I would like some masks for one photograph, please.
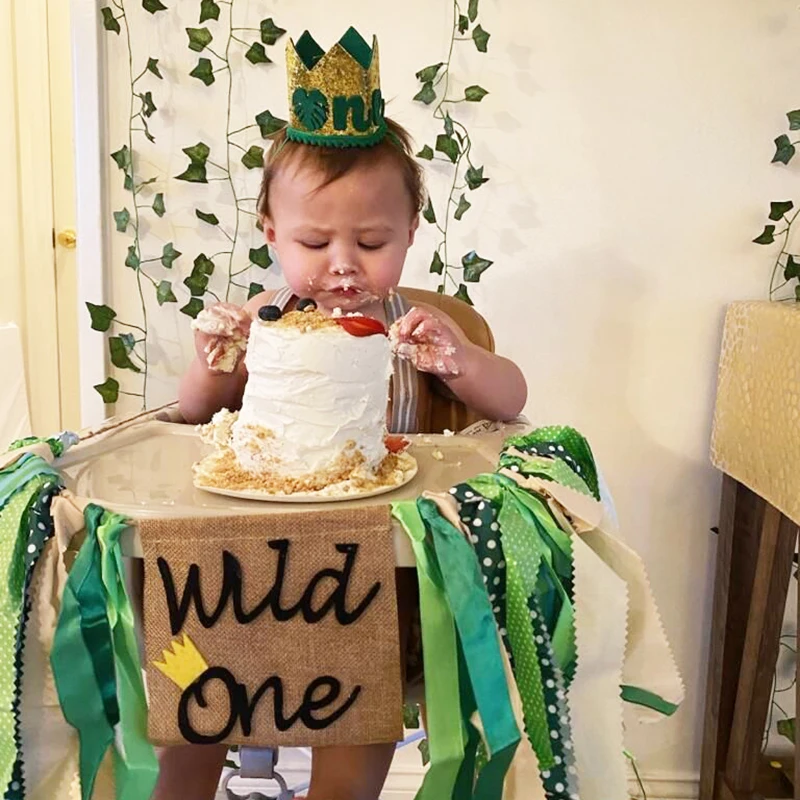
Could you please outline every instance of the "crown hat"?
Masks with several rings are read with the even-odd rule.
[[[380,87],[378,42],[374,36],[371,47],[355,28],[350,27],[336,44],[325,53],[307,30],[296,41],[288,41],[286,53],[288,93],[290,112],[287,138],[294,141],[331,147],[368,147],[381,142],[387,131],[384,114],[385,106]]]

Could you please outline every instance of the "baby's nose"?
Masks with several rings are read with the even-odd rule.
[[[358,272],[360,268],[360,260],[357,245],[350,241],[343,239],[339,239],[332,242],[328,250],[329,263],[328,268],[331,274],[343,276],[348,275],[352,275]]]
[[[333,259],[330,265],[330,270],[331,274],[341,276],[352,275],[358,272],[358,266],[350,259],[346,260],[342,259]]]

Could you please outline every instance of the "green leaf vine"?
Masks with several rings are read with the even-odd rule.
[[[214,0],[201,0],[199,24],[211,21],[219,24],[212,30],[207,27],[187,28],[188,46],[193,52],[208,54],[200,56],[197,64],[189,74],[207,86],[214,84],[220,72],[226,74],[226,100],[225,154],[219,162],[212,160],[212,148],[203,141],[182,150],[189,159],[187,167],[176,179],[194,183],[227,182],[233,202],[234,213],[232,223],[224,222],[211,211],[195,209],[197,218],[218,230],[226,240],[225,248],[210,256],[201,253],[195,260],[192,272],[183,282],[192,295],[190,301],[180,308],[181,312],[193,318],[205,307],[202,298],[206,293],[217,299],[229,300],[235,289],[247,290],[248,298],[263,290],[263,284],[253,281],[246,285],[237,280],[254,266],[266,270],[272,263],[266,245],[256,261],[252,256],[245,267],[236,267],[236,251],[244,215],[257,219],[255,204],[258,198],[240,196],[233,178],[236,159],[248,170],[262,168],[265,148],[258,144],[244,145],[241,141],[245,133],[257,127],[262,138],[267,138],[287,124],[266,110],[257,115],[252,123],[233,129],[232,117],[233,71],[231,67],[231,51],[234,46],[246,47],[245,57],[251,65],[271,64],[266,48],[275,44],[286,32],[270,18],[262,20],[257,28],[234,26],[236,0],[228,0],[227,25],[220,23],[220,4]],[[215,259],[224,258],[227,262],[224,293],[221,298],[207,287],[216,267]],[[225,48],[214,49],[215,31],[223,25],[222,38]],[[258,34],[258,41],[248,41],[253,31]]]
[[[231,223],[226,225],[212,208],[195,208],[196,219],[217,229],[227,241],[219,253],[196,255],[190,274],[181,282],[190,299],[178,309],[193,319],[204,307],[204,297],[229,300],[232,292],[240,289],[250,297],[264,289],[257,281],[240,282],[236,278],[254,268],[265,270],[273,263],[266,245],[250,249],[247,265],[239,269],[235,257],[244,214],[256,218],[256,197],[239,196],[233,177],[237,157],[245,169],[261,169],[265,150],[260,144],[240,143],[246,132],[256,130],[264,140],[285,126],[286,122],[265,109],[248,124],[232,130],[232,89],[231,48],[242,44],[246,48],[245,59],[254,66],[273,63],[266,51],[287,32],[270,18],[262,20],[257,28],[236,27],[233,22],[236,0],[199,0],[198,26],[186,28],[188,49],[199,54],[197,64],[188,75],[211,87],[223,72],[227,76],[225,154],[220,163],[213,159],[210,145],[201,141],[182,149],[189,161],[185,169],[176,179],[193,183],[227,182],[236,212]],[[169,241],[158,254],[147,254],[140,232],[142,215],[149,212],[162,219],[167,210],[163,192],[157,192],[145,203],[145,188],[160,179],[138,175],[135,135],[140,134],[150,143],[156,142],[147,122],[159,110],[152,91],[141,86],[143,79],[165,80],[158,59],[149,55],[141,71],[134,74],[134,48],[126,8],[134,0],[113,0],[100,10],[104,30],[121,37],[127,49],[130,89],[130,104],[127,141],[110,156],[122,172],[124,191],[131,193],[130,201],[113,213],[115,231],[132,237],[124,261],[125,267],[134,271],[141,308],[141,325],[122,321],[111,306],[86,303],[93,329],[106,334],[110,361],[116,369],[130,372],[140,379],[140,391],[124,391],[115,376],[94,387],[106,403],[116,403],[120,394],[141,398],[142,408],[147,407],[148,357],[148,314],[145,292],[148,283],[152,286],[158,306],[179,301],[168,272],[182,253]],[[227,259],[227,282],[219,295],[208,286],[215,271],[215,259]],[[160,0],[141,0],[141,6],[152,15],[168,9]],[[229,10],[224,22],[220,24],[221,6],[226,4]],[[215,50],[215,39],[224,41],[224,49]],[[246,41],[254,30],[258,41]]]
[[[128,56],[130,99],[126,142],[110,156],[122,172],[124,190],[130,193],[130,203],[112,214],[117,232],[133,236],[125,258],[125,266],[134,271],[141,310],[141,325],[122,321],[110,306],[86,303],[93,329],[107,334],[110,361],[116,369],[129,371],[141,376],[141,391],[123,391],[118,380],[112,377],[94,387],[106,403],[114,403],[123,394],[141,398],[142,408],[146,407],[148,372],[148,316],[144,290],[146,282],[153,286],[158,304],[177,301],[170,280],[154,278],[148,265],[159,262],[168,269],[180,254],[170,242],[164,246],[161,257],[145,257],[140,233],[142,214],[151,212],[161,218],[166,212],[163,192],[156,193],[149,202],[145,200],[145,188],[159,180],[154,177],[144,179],[138,174],[134,146],[134,133],[142,134],[149,143],[156,142],[147,122],[158,109],[151,90],[140,89],[141,81],[149,76],[163,81],[157,58],[149,57],[141,71],[134,75],[134,57],[125,0],[111,0],[111,5],[100,9],[105,30],[119,36],[123,34]],[[142,0],[142,7],[152,15],[168,9],[158,0]]]
[[[772,686],[767,722],[763,733],[761,752],[765,754],[769,739],[770,732],[774,721],[777,734],[789,740],[792,744],[796,744],[796,716],[791,716],[778,700],[779,695],[796,692],[796,677],[791,679],[785,686],[779,686],[778,673],[778,667],[776,663],[775,675]],[[784,648],[789,654],[789,661],[794,662],[791,666],[793,676],[796,669],[797,654],[796,643],[796,633],[787,633],[780,636],[779,645],[779,653],[783,652],[780,648]],[[793,575],[797,580],[797,573]]]
[[[430,196],[422,214],[424,219],[437,228],[440,238],[432,256],[429,271],[440,276],[437,291],[441,293],[451,291],[457,297],[472,305],[467,284],[479,282],[483,273],[494,263],[472,250],[462,256],[459,263],[455,263],[448,246],[451,220],[461,221],[472,205],[466,194],[478,189],[490,179],[484,175],[484,167],[474,165],[471,154],[473,143],[469,132],[463,122],[454,117],[453,106],[465,102],[481,102],[489,91],[478,85],[467,86],[462,97],[454,98],[449,95],[452,57],[456,42],[471,42],[478,52],[487,53],[490,35],[479,22],[479,0],[469,0],[465,10],[458,0],[453,0],[453,20],[447,59],[422,68],[415,74],[421,86],[413,100],[433,107],[433,116],[442,123],[443,132],[438,134],[433,145],[425,144],[416,155],[422,160],[443,162],[451,167],[452,177],[445,208],[437,214]]]
[[[791,200],[771,201],[768,217],[770,222],[765,224],[761,233],[752,240],[757,245],[771,245],[778,241],[780,248],[773,262],[769,286],[769,300],[781,302],[800,302],[800,254],[791,253],[792,227],[800,212]],[[771,162],[787,165],[795,155],[800,139],[794,141],[786,134],[781,134],[774,141],[775,151]],[[786,113],[790,132],[800,130],[800,109]]]

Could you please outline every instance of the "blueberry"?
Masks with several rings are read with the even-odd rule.
[[[317,305],[315,301],[311,298],[302,298],[297,301],[296,308],[299,311],[313,310],[317,309]]]
[[[282,316],[282,311],[278,306],[272,305],[266,305],[259,308],[258,313],[259,318],[264,321],[278,321]]]

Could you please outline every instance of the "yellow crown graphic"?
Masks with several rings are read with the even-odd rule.
[[[338,147],[371,146],[380,141],[386,133],[384,114],[385,103],[381,95],[378,46],[375,36],[371,48],[355,28],[351,27],[326,54],[307,30],[296,42],[289,40],[286,52],[290,119],[286,134],[289,139],[310,144]]]
[[[171,643],[172,651],[168,648],[162,651],[163,662],[153,661],[152,664],[183,690],[197,679],[208,667],[208,665],[187,634],[183,634],[183,644],[174,639]]]

